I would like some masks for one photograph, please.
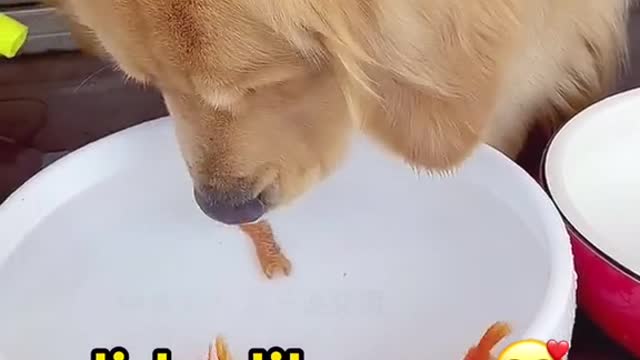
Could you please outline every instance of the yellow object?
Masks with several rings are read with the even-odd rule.
[[[24,44],[28,34],[28,27],[4,14],[0,14],[0,54],[8,58],[13,58]]]
[[[554,360],[547,350],[547,346],[544,342],[536,340],[524,340],[512,344],[505,349],[498,358],[498,360],[509,360],[513,359],[524,360]]]

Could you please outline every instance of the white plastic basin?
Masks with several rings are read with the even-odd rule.
[[[0,207],[0,352],[8,359],[33,360],[50,359],[87,360],[93,347],[125,346],[133,359],[149,359],[155,347],[171,347],[175,360],[199,359],[214,335],[224,334],[237,359],[245,359],[249,347],[301,347],[309,359],[460,359],[493,321],[509,321],[516,331],[511,338],[570,339],[575,307],[575,281],[569,242],[562,220],[544,193],[519,167],[491,148],[482,146],[456,176],[444,179],[421,176],[364,139],[356,139],[351,156],[339,171],[291,206],[268,215],[283,249],[294,265],[292,276],[268,282],[261,274],[250,242],[238,230],[215,223],[200,212],[192,199],[191,183],[174,140],[172,121],[161,119],[109,136],[54,163],[23,186]]]

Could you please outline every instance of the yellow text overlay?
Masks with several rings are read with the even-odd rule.
[[[290,348],[286,350],[279,347],[273,347],[267,350],[263,348],[252,348],[249,352],[248,360],[304,360],[304,350],[297,348]]]
[[[115,347],[111,350],[104,348],[96,348],[91,351],[91,360],[130,360],[129,353],[125,348],[121,347]],[[158,348],[153,350],[152,355],[152,360],[172,360],[171,350],[166,348]]]

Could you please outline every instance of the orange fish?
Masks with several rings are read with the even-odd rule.
[[[469,350],[463,360],[492,360],[491,352],[496,345],[510,334],[511,330],[508,324],[501,322],[497,322],[490,327],[481,338],[477,345],[469,349]]]
[[[206,356],[205,360],[232,360],[231,354],[228,350],[228,346],[222,337],[216,337],[215,342],[210,345],[209,350]]]
[[[258,259],[263,272],[270,280],[276,272],[280,272],[286,276],[291,272],[291,263],[282,252],[274,237],[271,227],[268,222],[263,221],[253,224],[248,224],[240,225],[241,230],[251,238],[255,247]]]

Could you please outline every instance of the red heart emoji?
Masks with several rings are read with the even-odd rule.
[[[562,341],[558,342],[554,340],[549,340],[546,345],[547,346],[547,350],[553,359],[554,360],[561,360],[568,353],[569,347],[569,343],[566,341]]]

